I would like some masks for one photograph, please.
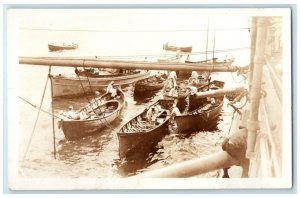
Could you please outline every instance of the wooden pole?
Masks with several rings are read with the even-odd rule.
[[[243,87],[236,87],[232,88],[225,88],[216,90],[212,90],[203,92],[200,92],[196,93],[196,97],[198,98],[215,97],[229,95],[243,92],[246,89]]]
[[[264,61],[265,48],[266,48],[267,33],[268,17],[259,17],[257,20],[257,34],[255,52],[254,60],[253,75],[252,82],[251,80],[252,87],[250,91],[250,103],[251,105],[249,119],[247,123],[248,134],[247,145],[246,158],[254,158],[255,154],[255,148],[257,131],[259,130],[259,123],[258,118],[259,106],[261,94],[261,89],[262,77]]]
[[[249,86],[249,92],[251,88],[251,84],[253,76],[254,59],[255,51],[256,42],[257,32],[257,17],[252,17],[251,32],[251,43],[250,60],[249,70],[250,69],[248,80]]]
[[[133,177],[144,178],[183,178],[190,177],[217,170],[229,167],[234,165],[238,165],[239,161],[230,156],[227,152],[223,151],[214,154],[197,159],[187,161],[177,164],[172,165],[164,168],[161,168],[157,170],[149,171],[138,175]]]
[[[200,71],[223,72],[235,72],[240,70],[244,70],[248,69],[248,66],[243,67],[231,66],[215,66],[208,64],[186,63],[164,63],[154,62],[132,61],[120,61],[110,60],[88,59],[61,58],[57,57],[19,57],[19,64],[25,64],[43,66],[47,66],[52,65],[50,66],[73,67],[85,67],[106,68],[129,69],[133,69],[156,70],[169,70],[196,71]]]
[[[50,80],[51,82],[51,101],[52,117],[52,126],[53,132],[52,130],[53,134],[53,151],[54,159],[56,159],[56,140],[55,142],[56,138],[55,133],[54,118],[54,114],[53,101],[53,91],[52,80]],[[51,66],[49,66],[49,76],[51,73]],[[50,78],[50,76],[47,77]]]

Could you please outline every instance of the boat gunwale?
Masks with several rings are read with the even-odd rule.
[[[175,116],[175,118],[187,117],[194,116],[199,116],[204,115],[213,111],[214,110],[215,110],[223,106],[224,105],[224,101],[222,100],[218,105],[211,109],[210,109],[207,111],[201,113],[191,114],[182,114],[184,115]],[[192,111],[195,111],[199,109],[200,108],[202,107],[200,107]]]
[[[151,73],[149,72],[151,71],[144,71],[146,72],[141,71],[140,73],[129,75],[123,76],[109,77],[103,76],[105,77],[91,77],[81,76],[79,77],[75,75],[77,74],[72,74],[72,76],[66,76],[52,75],[51,78],[55,80],[66,80],[83,81],[81,80],[87,81],[85,80],[94,81],[98,81],[103,82],[101,81],[116,80],[128,80],[132,78],[140,77],[145,76]]]

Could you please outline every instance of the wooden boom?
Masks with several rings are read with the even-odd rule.
[[[245,89],[245,88],[241,86],[242,87],[226,88],[216,90],[212,90],[203,92],[200,92],[196,93],[197,97],[198,98],[215,97],[229,95],[234,94],[241,93],[246,90]]]
[[[106,68],[129,69],[159,70],[169,70],[192,71],[201,71],[224,72],[234,72],[242,70],[247,70],[248,66],[243,67],[231,66],[215,66],[207,64],[207,65],[200,64],[194,63],[186,63],[156,62],[134,61],[122,61],[110,60],[88,59],[62,58],[56,57],[19,57],[19,63],[21,64],[40,65],[38,66],[46,65],[66,67],[85,67]]]

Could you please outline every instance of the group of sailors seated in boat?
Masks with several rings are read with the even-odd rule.
[[[61,116],[64,118],[66,118],[72,120],[84,120],[85,118],[85,117],[84,113],[79,113],[75,112],[72,105],[69,106],[67,111],[60,111],[59,114]]]
[[[165,86],[164,89],[166,92],[168,89],[167,95],[173,97],[178,97],[178,90],[180,87],[179,85],[178,87],[176,80],[177,80],[177,76],[175,71],[171,71],[169,75]],[[196,71],[192,71],[191,76],[188,80],[187,91],[192,95],[194,95],[198,91],[196,87],[193,85],[198,85],[200,82],[199,77],[201,77]]]
[[[91,113],[87,113],[84,111],[82,111],[78,112],[74,111],[73,106],[69,106],[67,111],[60,111],[59,113],[60,117],[61,115],[63,120],[64,119],[66,118],[70,120],[85,120],[89,118],[96,117],[96,115],[93,116]]]
[[[164,112],[168,115],[172,117],[173,115],[173,117],[182,115],[178,107],[177,106],[177,102],[174,102],[170,108],[171,109],[164,109],[158,104],[149,108],[146,113],[145,117],[147,121],[150,126],[153,126],[160,123],[158,119],[160,115]]]

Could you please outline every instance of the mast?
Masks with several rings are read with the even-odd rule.
[[[214,62],[214,58],[215,46],[215,42],[216,30],[216,26],[214,22],[214,34],[213,47],[213,60]]]

